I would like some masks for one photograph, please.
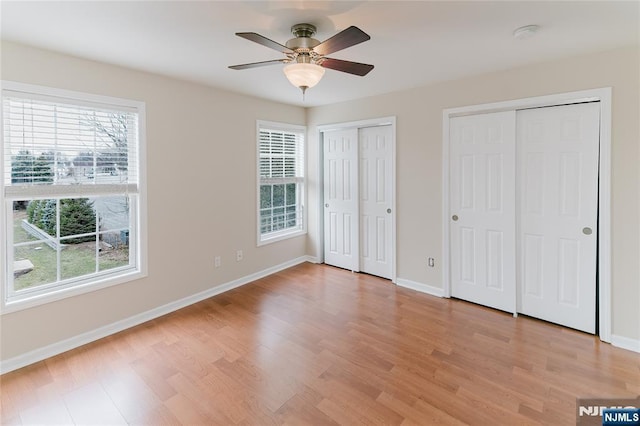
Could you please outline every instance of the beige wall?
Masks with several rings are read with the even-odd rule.
[[[607,86],[613,86],[613,334],[640,340],[640,291],[639,204],[640,114],[639,53],[637,47],[559,61],[345,103],[306,110],[148,74],[3,42],[1,72],[2,79],[145,101],[147,109],[149,277],[140,280],[10,314],[0,316],[0,360],[6,360],[188,296],[309,253],[316,256],[317,230],[317,146],[315,125],[389,116],[397,116],[398,277],[442,288],[440,264],[442,239],[441,218],[441,145],[442,109],[447,108]],[[255,240],[255,121],[259,119],[309,125],[309,235],[257,248]],[[235,249],[244,249],[244,262],[235,262]],[[222,268],[213,269],[213,256],[222,255]],[[436,257],[436,268],[427,268],[426,257]]]
[[[0,359],[5,360],[94,329],[305,255],[305,236],[256,248],[256,119],[305,125],[305,112],[303,108],[274,103],[188,83],[3,42],[1,77],[8,80],[144,101],[147,113],[148,223],[148,278],[1,316]],[[221,269],[212,268],[215,255],[223,256]],[[235,262],[236,249],[244,249],[244,261]]]
[[[610,86],[613,87],[612,136],[612,249],[613,335],[640,340],[640,274],[639,221],[640,213],[638,192],[640,177],[638,164],[640,140],[639,123],[640,119],[639,48],[628,48],[503,71],[355,101],[308,109],[307,114],[309,137],[309,174],[314,177],[317,172],[317,126],[327,124],[396,115],[397,121],[397,277],[436,287],[443,288],[441,267],[442,251],[442,117],[443,109]],[[314,255],[319,231],[314,227],[309,233],[308,252]],[[310,207],[317,203],[317,186],[310,188]],[[310,208],[310,224],[318,223],[317,209]],[[436,268],[427,267],[427,257],[436,257]]]

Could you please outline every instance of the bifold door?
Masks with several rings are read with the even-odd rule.
[[[511,312],[517,312],[595,334],[596,295],[599,118],[599,103],[580,104],[459,117],[450,120],[450,202],[451,210],[450,243],[452,296]]]

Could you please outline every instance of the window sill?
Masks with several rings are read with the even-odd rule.
[[[281,241],[300,236],[308,234],[305,228],[301,230],[279,232],[265,235],[265,236],[260,235],[257,244],[258,247]]]
[[[64,287],[57,289],[52,289],[48,293],[30,295],[26,294],[20,297],[16,297],[9,301],[3,301],[0,313],[2,315],[11,313],[76,296],[92,292],[109,287],[137,280],[146,277],[147,273],[138,269],[119,274],[116,276],[105,276],[97,278],[91,282],[83,283],[74,286]]]

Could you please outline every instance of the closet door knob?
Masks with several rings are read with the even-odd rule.
[[[593,231],[592,230],[590,227],[584,227],[582,231],[583,233],[583,234],[587,235],[591,235]]]
[[[453,221],[458,221],[458,217],[457,215],[453,215],[452,218]]]

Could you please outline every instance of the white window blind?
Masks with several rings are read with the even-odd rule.
[[[259,128],[259,230],[260,240],[264,241],[274,237],[285,236],[301,232],[304,228],[304,183],[305,179],[304,170],[304,132],[302,128],[295,126],[288,128],[284,125],[275,126],[270,123],[260,123]]]
[[[286,182],[295,183],[303,182],[304,178],[304,168],[303,135],[300,133],[296,133],[274,130],[260,129],[260,175],[263,183],[282,183]]]
[[[5,195],[38,195],[67,192],[82,192],[80,188],[69,189],[35,188],[40,185],[63,186],[100,186],[105,188],[92,188],[93,192],[113,191],[119,186],[135,192],[138,181],[137,143],[128,143],[136,140],[138,132],[138,114],[126,109],[108,109],[101,105],[76,105],[67,100],[40,96],[29,97],[20,92],[3,91],[3,120],[5,159],[4,175]]]

